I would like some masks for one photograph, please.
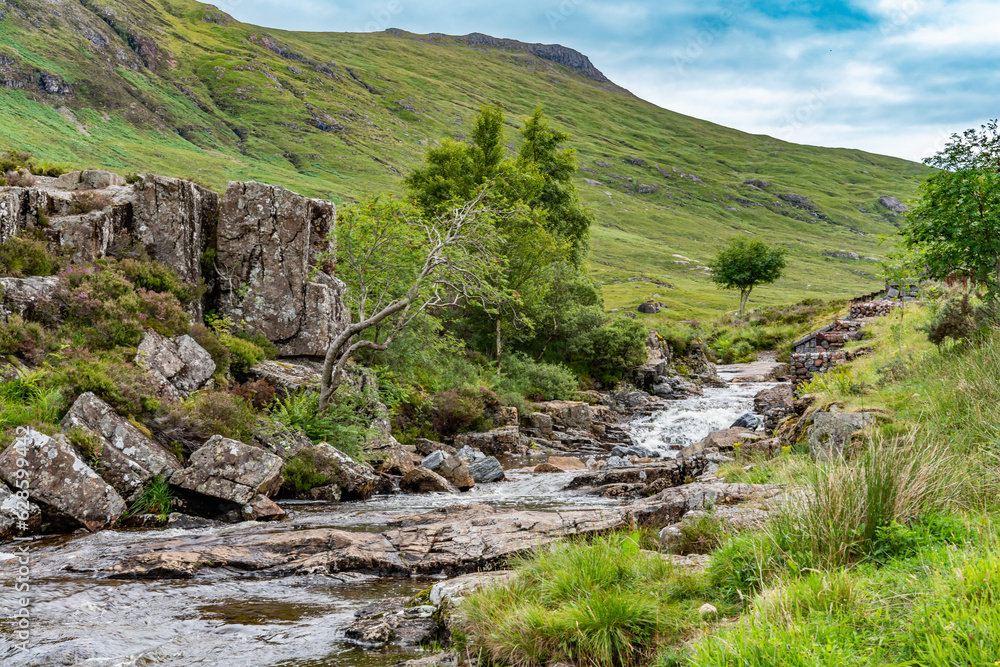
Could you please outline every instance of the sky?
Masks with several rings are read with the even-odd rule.
[[[853,148],[915,160],[935,154],[953,134],[1000,116],[1000,4],[995,0],[839,0],[824,1],[750,0],[507,0],[503,2],[403,0],[216,0],[217,6],[242,21],[267,27],[306,31],[369,32],[394,27],[417,33],[434,32],[457,35],[477,32],[529,42],[558,43],[584,53],[611,80],[661,107],[752,133],[765,134],[798,143]]]

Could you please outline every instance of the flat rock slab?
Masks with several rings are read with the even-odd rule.
[[[602,487],[614,484],[647,484],[663,479],[673,486],[680,486],[687,480],[696,478],[704,473],[708,463],[707,459],[701,455],[696,455],[653,464],[610,468],[604,470],[585,473],[574,477],[566,487],[568,489],[577,489],[589,487]]]
[[[133,554],[111,566],[108,572],[112,578],[136,579],[191,578],[199,571],[223,569],[254,572],[267,577],[351,571],[400,576],[446,572],[458,573],[491,568],[503,563],[511,556],[567,536],[610,530],[627,524],[629,512],[625,510],[548,512],[500,512],[484,505],[449,507],[395,521],[396,527],[379,534],[320,529],[236,538],[230,544],[199,547],[167,540],[161,546],[150,542],[136,548],[144,552]]]

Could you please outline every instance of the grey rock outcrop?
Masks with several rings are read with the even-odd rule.
[[[49,300],[58,287],[58,277],[0,278],[0,319],[5,321],[12,315],[17,315],[23,318],[31,316],[37,306]]]
[[[842,457],[851,443],[852,437],[855,433],[874,423],[874,416],[868,413],[817,412],[812,415],[812,424],[808,432],[808,440],[811,454],[815,459],[824,461],[836,459]]]
[[[480,504],[449,507],[394,521],[394,527],[380,534],[326,529],[293,531],[277,534],[252,534],[236,537],[226,545],[212,546],[145,543],[122,554],[122,560],[110,567],[110,577],[124,579],[189,578],[204,570],[231,568],[255,571],[258,576],[273,577],[356,571],[392,575],[404,575],[441,572],[460,573],[493,568],[515,555],[569,536],[604,532],[629,523],[629,512],[624,510],[502,511]]]
[[[26,471],[29,482],[29,499],[41,508],[46,521],[57,528],[71,530],[82,527],[93,532],[112,526],[127,508],[123,498],[84,462],[69,443],[62,439],[55,439],[31,429],[27,429],[0,454],[0,477],[9,484],[16,485],[22,470]]]
[[[197,283],[203,276],[202,259],[215,236],[220,202],[219,194],[185,180],[154,175],[141,175],[135,186],[133,202],[133,220],[130,232],[134,239],[145,247],[153,259],[174,268],[182,280]]]
[[[346,288],[341,281],[313,267],[320,261],[328,262],[324,269],[332,272],[332,246],[329,236],[335,225],[336,210],[332,202],[306,198],[279,187],[254,182],[242,183],[232,182],[223,200],[218,225],[217,262],[219,269],[219,312],[241,320],[276,344],[281,355],[288,356],[320,356],[351,319],[342,294]]]
[[[242,505],[250,504],[258,495],[271,496],[279,491],[281,484],[282,459],[259,448],[216,435],[191,455],[187,468],[174,473],[170,481],[174,486],[206,496]]]
[[[177,458],[156,441],[146,436],[95,395],[89,392],[79,396],[61,423],[63,430],[81,429],[93,439],[93,454],[99,460],[98,471],[103,479],[116,489],[125,499],[131,499],[139,493],[154,475],[169,477],[182,467]]]
[[[305,389],[318,390],[321,384],[322,374],[320,364],[303,360],[295,361],[285,359],[263,361],[253,366],[250,372],[253,377],[265,380],[271,384],[289,393]]]
[[[169,339],[150,329],[146,331],[135,358],[136,364],[144,368],[154,378],[167,398],[177,398],[184,397],[203,387],[217,368],[210,354],[188,335],[184,335]]]

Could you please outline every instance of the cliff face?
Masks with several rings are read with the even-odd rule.
[[[75,261],[90,262],[112,253],[114,248],[132,244],[142,246],[151,258],[174,268],[182,279],[196,284],[203,281],[210,289],[201,307],[210,308],[246,324],[276,345],[280,354],[288,356],[319,356],[349,323],[344,284],[332,275],[311,267],[332,252],[331,238],[337,214],[333,202],[303,197],[279,186],[233,182],[224,197],[188,181],[144,174],[133,185],[106,171],[72,172],[59,178],[38,177],[30,187],[0,187],[0,243],[25,230],[41,231]],[[323,268],[333,272],[332,259]]]

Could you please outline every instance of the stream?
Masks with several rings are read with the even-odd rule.
[[[138,545],[161,541],[202,545],[223,544],[234,535],[277,533],[310,528],[336,528],[350,531],[381,532],[392,519],[457,504],[486,504],[500,509],[545,510],[610,508],[625,502],[563,491],[575,473],[523,473],[527,459],[504,460],[510,481],[480,485],[461,495],[443,494],[380,496],[358,503],[282,501],[290,518],[280,523],[248,523],[191,529],[123,530],[40,538],[29,542],[30,554],[31,637],[26,652],[14,645],[15,621],[11,617],[20,596],[13,588],[18,567],[14,544],[0,545],[0,578],[5,586],[0,608],[0,665],[172,666],[379,667],[421,655],[398,647],[368,649],[348,642],[343,634],[357,610],[381,598],[413,595],[438,581],[434,577],[382,578],[354,573],[268,579],[224,571],[189,580],[117,581],[103,578],[101,572]],[[630,425],[634,441],[669,458],[714,430],[728,427],[742,414],[753,409],[753,395],[771,384],[730,384],[724,388],[706,388],[703,396],[669,402],[665,409]]]

